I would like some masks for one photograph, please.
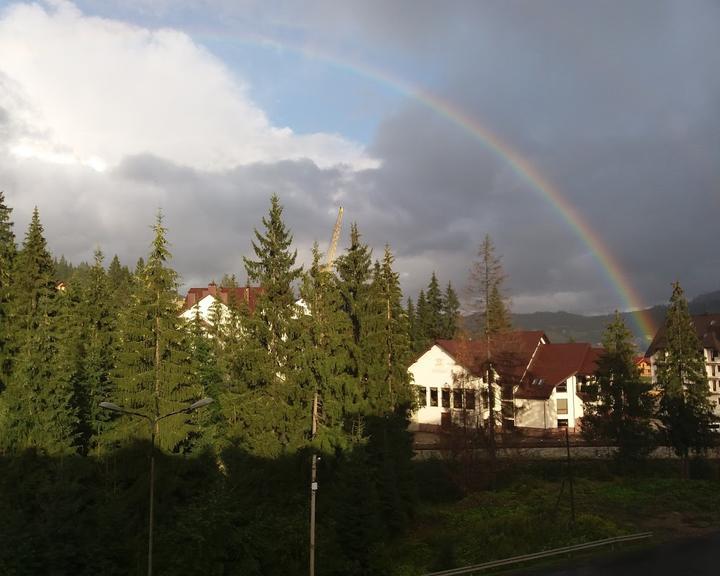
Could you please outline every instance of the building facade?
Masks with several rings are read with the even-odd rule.
[[[720,314],[693,315],[692,321],[702,348],[704,358],[709,391],[709,399],[716,416],[720,419]],[[665,330],[663,326],[656,334],[646,354],[651,360],[652,383],[657,383],[657,364],[663,353],[665,337]]]
[[[498,423],[506,427],[549,429],[561,427],[575,428],[584,414],[583,385],[593,378],[600,350],[587,344],[551,344],[544,333],[537,331],[516,331],[490,342],[481,340],[439,340],[409,367],[417,395],[417,408],[412,416],[410,430],[420,430],[463,423],[479,426],[489,419],[488,366],[493,383],[494,413]]]

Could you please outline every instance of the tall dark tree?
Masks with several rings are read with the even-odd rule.
[[[416,329],[416,312],[415,305],[412,298],[408,297],[406,303],[406,311],[408,322],[408,336],[412,350],[415,351]]]
[[[13,354],[12,347],[11,331],[13,323],[10,316],[12,291],[12,272],[16,256],[17,250],[11,217],[12,209],[5,204],[4,192],[0,191],[0,394],[5,387],[10,374]]]
[[[427,313],[424,319],[425,324],[424,329],[425,335],[429,340],[433,341],[444,336],[443,307],[443,302],[442,295],[435,272],[433,272],[426,291]]]
[[[693,325],[684,293],[679,283],[675,283],[665,321],[665,339],[658,362],[657,383],[660,393],[659,415],[665,429],[669,443],[682,462],[684,476],[688,476],[688,462],[691,451],[698,453],[707,447],[711,441],[710,432],[710,424],[712,420],[712,409],[708,399],[709,392],[702,347]]]
[[[477,261],[473,263],[470,276],[470,294],[483,322],[483,336],[486,341],[486,358],[475,360],[484,364],[484,379],[488,387],[487,402],[488,412],[487,429],[487,444],[491,462],[491,482],[494,482],[496,451],[496,427],[499,414],[496,409],[497,399],[496,384],[503,384],[497,382],[495,366],[500,359],[492,357],[493,342],[510,329],[509,312],[502,291],[505,276],[500,259],[495,252],[495,247],[489,235],[486,235],[479,248]],[[506,393],[504,390],[499,393],[504,397]]]
[[[407,334],[407,318],[402,305],[402,295],[398,274],[393,270],[394,257],[389,247],[386,245],[382,262],[376,264],[372,285],[372,305],[368,335],[366,339],[366,351],[367,365],[371,367],[368,380],[368,396],[370,413],[376,415],[392,413],[400,406],[408,406],[410,402],[409,380],[407,371],[410,357],[410,344]]]
[[[456,335],[459,329],[460,305],[459,299],[450,282],[448,282],[442,301],[442,317],[443,321],[442,338],[447,339],[453,339]]]
[[[650,385],[642,380],[634,360],[636,352],[632,339],[632,335],[625,325],[620,315],[617,311],[614,318],[607,327],[603,339],[603,352],[599,359],[595,385],[597,389],[596,402],[587,404],[586,413],[583,419],[583,432],[587,437],[605,440],[618,447],[618,458],[622,461],[631,461],[649,454],[655,444],[650,422],[654,411]]]
[[[168,248],[167,231],[163,224],[163,215],[159,212],[153,229],[154,236],[147,262],[138,271],[128,304],[119,317],[118,352],[112,382],[117,404],[154,418],[182,408],[199,399],[202,392],[199,383],[192,381],[190,352],[183,320],[178,317],[177,273],[168,265],[171,255]],[[163,421],[157,435],[158,445],[170,450],[178,450],[195,430],[190,416],[178,415]],[[122,416],[118,421],[117,431],[124,436],[148,437],[150,431],[145,421]]]
[[[59,354],[59,336],[57,322],[60,295],[55,286],[53,260],[47,248],[37,207],[34,212],[20,252],[15,260],[12,313],[16,327],[13,335],[16,358],[7,387],[1,397],[0,418],[0,443],[13,450],[33,449],[50,454],[66,454],[75,451],[77,418],[72,386],[64,373],[55,369]]]
[[[430,323],[429,319],[430,313],[424,290],[421,290],[418,296],[415,314],[415,336],[413,343],[415,353],[425,352],[432,341],[426,329]]]

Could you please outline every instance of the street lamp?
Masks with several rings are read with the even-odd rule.
[[[154,455],[155,451],[155,440],[158,430],[158,425],[159,421],[174,415],[191,412],[208,405],[214,401],[212,398],[206,397],[184,408],[159,416],[153,417],[137,412],[126,409],[116,404],[109,402],[102,402],[98,405],[104,409],[115,412],[142,418],[148,421],[150,426],[151,434],[150,471],[149,506],[149,518],[148,522],[149,526],[148,541],[148,576],[152,576],[153,535],[154,519],[154,493],[155,471]]]

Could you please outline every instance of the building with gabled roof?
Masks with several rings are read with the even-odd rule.
[[[701,345],[705,363],[711,404],[717,417],[720,418],[720,314],[692,315],[692,322]],[[645,355],[651,359],[651,368],[652,382],[657,384],[657,364],[662,355],[665,344],[665,326],[663,325],[656,333]]]
[[[260,296],[264,291],[262,287],[247,286],[230,288],[217,286],[213,281],[207,287],[197,288],[190,288],[186,296],[180,316],[188,321],[192,321],[198,312],[202,321],[209,324],[212,322],[212,307],[216,302],[220,302],[220,315],[221,319],[227,318],[229,304],[234,301],[238,305],[245,305],[252,314]]]
[[[603,350],[586,343],[570,343],[552,344],[548,343],[540,348],[530,364],[520,384],[515,391],[515,423],[517,427],[539,428],[576,427],[584,414],[584,404],[583,385],[593,378],[597,368],[597,361]]]
[[[410,366],[409,371],[416,387],[418,406],[412,418],[411,429],[420,430],[426,427],[439,426],[462,420],[467,423],[468,419],[476,425],[486,421],[489,415],[488,405],[487,368],[491,365],[494,375],[495,414],[502,417],[503,425],[521,428],[540,428],[575,427],[584,413],[582,386],[594,375],[601,350],[586,343],[552,344],[544,333],[539,331],[514,331],[489,340],[439,340]]]

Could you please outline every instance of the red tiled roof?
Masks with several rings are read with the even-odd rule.
[[[226,306],[231,299],[233,290],[234,294],[235,302],[239,304],[246,303],[250,311],[254,311],[258,297],[264,292],[264,288],[253,286],[239,287],[232,289],[224,287],[219,287],[212,283],[209,286],[200,288],[190,288],[184,302],[184,310],[189,309],[208,295],[212,295],[218,297]]]
[[[597,360],[602,352],[600,348],[592,348],[588,343],[566,343],[562,344],[548,344],[541,347],[529,367],[515,395],[519,398],[536,399],[547,399],[557,385],[575,374],[590,375],[594,373],[597,367]]]
[[[488,357],[491,364],[503,380],[507,382],[519,382],[525,370],[542,339],[548,341],[543,331],[515,331],[499,336],[493,337],[490,341],[490,354],[488,355],[488,343],[486,339],[471,340],[439,340],[435,343],[448,353],[459,364],[477,376],[483,376],[487,368]]]
[[[703,348],[720,350],[720,314],[705,314],[691,316],[694,328]],[[665,344],[665,326],[663,325],[655,335],[645,355],[649,357],[653,356],[657,351],[664,348]]]

